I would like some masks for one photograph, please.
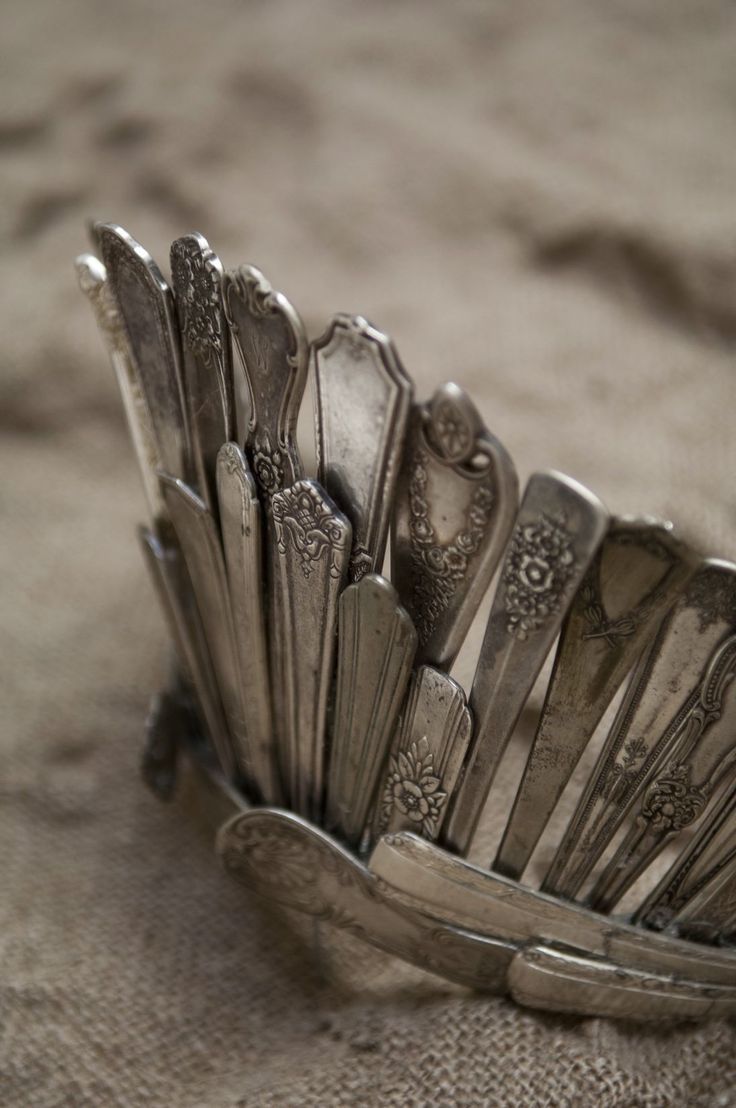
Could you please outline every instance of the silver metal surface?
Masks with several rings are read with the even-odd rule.
[[[736,854],[732,853],[720,866],[709,882],[699,889],[687,904],[682,907],[674,921],[678,934],[699,942],[721,943],[733,946],[736,941]]]
[[[493,868],[510,876],[520,877],[571,775],[605,711],[635,661],[696,569],[699,558],[672,535],[672,525],[647,519],[622,519],[614,520],[573,601],[564,623],[542,713],[523,775]]]
[[[258,809],[236,816],[220,829],[216,847],[227,873],[261,895],[363,938],[369,937],[372,945],[463,985],[494,992],[505,991],[507,970],[515,953],[514,946],[447,926],[416,912],[408,912],[386,901],[380,884],[367,869],[326,834],[293,813],[267,809]]]
[[[165,545],[153,531],[140,527],[139,534],[141,548],[182,668],[194,692],[206,736],[210,739],[224,774],[229,781],[236,775],[236,762],[223,712],[219,691],[187,571],[178,549],[170,543]]]
[[[676,930],[696,931],[698,938],[715,942],[736,909],[736,903],[723,904],[736,898],[736,782],[726,789],[704,818],[697,832],[685,849],[637,911],[635,919],[648,926],[663,929],[673,925]]]
[[[419,639],[418,660],[450,670],[506,545],[518,505],[518,483],[513,463],[501,443],[485,428],[475,407],[465,392],[450,382],[438,389],[430,401],[413,409],[395,501],[392,548],[392,572],[398,591],[417,628]]]
[[[452,925],[522,946],[535,942],[555,944],[568,950],[646,972],[691,981],[725,985],[736,989],[736,953],[687,942],[659,932],[649,931],[532,890],[506,877],[480,869],[414,834],[404,832],[382,836],[368,860],[368,868],[380,879],[385,897],[409,910],[418,910]]]
[[[223,267],[203,236],[195,233],[181,237],[172,244],[170,258],[172,281],[180,333],[183,380],[191,438],[195,487],[211,513],[217,515],[216,461],[220,446],[236,438],[234,389],[231,359],[230,337],[225,318],[222,296]]]
[[[285,649],[281,636],[283,627],[290,624],[290,616],[284,609],[277,543],[271,518],[271,497],[302,478],[303,470],[296,439],[296,425],[308,369],[308,341],[300,317],[285,296],[274,289],[259,270],[249,265],[224,274],[223,294],[226,316],[246,381],[249,407],[244,449],[265,517],[265,586],[267,590],[267,628],[274,734],[284,759],[287,725],[285,714],[286,691],[291,679],[283,669]]]
[[[522,1005],[551,1011],[572,1013],[593,1012],[597,1015],[631,1020],[724,1018],[736,1013],[736,988],[720,987],[700,982],[686,982],[641,972],[604,961],[585,958],[544,946],[536,946],[518,952],[509,969],[508,980],[511,996]]]
[[[296,423],[306,380],[308,364],[308,343],[301,319],[285,296],[274,289],[259,270],[249,265],[225,274],[222,287],[226,316],[246,379],[249,397],[249,416],[245,444],[245,452],[263,504],[268,507],[271,495],[301,479],[303,472],[296,441]]]
[[[413,676],[397,733],[391,749],[383,785],[378,797],[374,827],[374,838],[385,831],[414,830],[429,839],[436,839],[441,833],[447,810],[447,802],[455,787],[472,732],[472,721],[462,688],[445,673],[426,665],[420,667]]]
[[[563,621],[564,615],[604,536],[609,517],[602,503],[581,485],[558,473],[540,473],[530,477],[504,558],[469,698],[475,729],[458,787],[452,799],[443,839],[456,853],[467,853],[502,756],[523,707]]]
[[[623,841],[597,881],[590,897],[593,906],[605,911],[611,910],[625,892],[658,854],[669,840],[699,819],[705,811],[714,791],[727,774],[733,776],[736,762],[736,697],[728,693],[736,671],[736,635],[730,635],[715,649],[689,704],[668,732],[658,757],[641,783],[633,810],[634,821]]]
[[[160,478],[163,496],[191,577],[201,621],[214,666],[230,736],[239,768],[249,786],[259,794],[263,792],[261,767],[258,762],[258,751],[251,748],[246,728],[246,713],[232,613],[229,600],[227,576],[217,526],[203,501],[183,481],[161,473]]]
[[[261,511],[256,492],[256,487],[243,452],[236,443],[226,442],[220,447],[216,464],[217,494],[230,609],[236,643],[242,704],[253,782],[257,786],[261,799],[268,803],[281,802],[282,792],[274,750],[263,588]]]
[[[189,234],[172,244],[173,294],[147,252],[116,224],[95,225],[105,264],[85,254],[76,265],[112,357],[152,516],[140,539],[177,653],[166,688],[153,705],[142,769],[151,788],[221,827],[218,844],[228,872],[254,889],[464,985],[494,990],[541,1009],[639,1020],[736,1015],[736,564],[699,561],[657,520],[610,519],[601,502],[570,478],[543,472],[529,480],[520,509],[514,466],[461,388],[446,383],[427,403],[411,407],[412,386],[388,338],[360,317],[337,316],[314,346],[320,483],[304,478],[295,431],[310,356],[306,334],[295,308],[251,266],[225,275],[203,237]],[[514,806],[492,871],[464,862],[499,763],[556,637],[560,643],[517,799],[493,793],[494,804]],[[517,881],[538,842],[549,850],[549,816],[628,672],[620,707],[540,892]],[[495,571],[498,581],[469,700],[448,673]],[[669,842],[668,868],[655,887],[650,865]],[[247,401],[231,372],[230,339],[245,373]],[[393,523],[390,581],[380,575],[389,521]],[[625,893],[629,916],[612,915]],[[255,806],[287,803],[294,812]],[[373,845],[368,866],[359,857]]]
[[[98,224],[95,228],[111,290],[124,324],[130,350],[152,425],[160,468],[175,477],[188,480],[191,474],[191,452],[182,376],[178,326],[172,293],[159,268],[145,249],[122,228],[115,224]]]
[[[410,833],[383,836],[365,867],[324,832],[295,814],[268,808],[250,809],[193,758],[195,804],[206,818],[225,819],[217,836],[217,849],[227,873],[261,896],[324,921],[433,972],[470,987],[509,993],[520,1003],[553,1011],[641,1020],[723,1017],[736,1013],[736,955],[628,925],[525,889],[514,881],[486,873]],[[186,803],[192,807],[192,780],[187,782]]]
[[[379,575],[369,574],[345,589],[339,601],[336,693],[325,810],[325,827],[358,848],[373,803],[407,686],[416,649],[416,633],[408,615],[398,602],[398,596],[391,583]]]
[[[338,596],[346,584],[352,537],[350,524],[315,481],[304,480],[273,496],[271,503],[281,601],[278,611],[282,620],[277,639],[284,685],[276,690],[276,696],[283,696],[283,730],[276,735],[286,799],[296,812],[320,822],[323,808],[326,719],[337,625]]]
[[[152,520],[162,516],[165,511],[160,491],[157,473],[162,465],[153,429],[151,414],[138,372],[133,359],[124,324],[108,282],[104,265],[94,255],[84,254],[76,259],[76,268],[80,286],[92,306],[98,327],[106,344],[115,375]]]
[[[353,548],[350,567],[350,580],[357,581],[365,574],[382,568],[395,485],[401,458],[412,392],[412,385],[389,338],[361,317],[340,314],[334,318],[324,335],[313,344],[318,460],[318,477],[325,490],[345,512],[353,528]]]
[[[661,626],[652,643],[636,667],[613,724],[543,884],[545,891],[571,897],[578,893],[644,787],[673,741],[693,728],[704,728],[713,722],[702,713],[701,691],[709,658],[736,625],[736,564],[711,560],[702,563],[683,596]]]

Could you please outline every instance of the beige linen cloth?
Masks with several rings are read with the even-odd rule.
[[[502,999],[473,995],[357,944],[269,911],[219,871],[207,834],[178,807],[156,803],[137,778],[142,726],[150,695],[164,679],[166,635],[133,538],[145,508],[111,373],[71,269],[87,216],[120,220],[164,263],[170,238],[196,228],[207,235],[227,265],[253,261],[295,301],[314,336],[336,309],[364,313],[394,337],[422,397],[448,377],[468,388],[526,477],[535,468],[557,467],[588,483],[614,510],[671,515],[711,553],[736,555],[736,367],[731,349],[736,331],[736,10],[730,0],[629,0],[311,2],[12,0],[3,7],[0,138],[2,157],[2,641],[2,861],[0,1103],[14,1108],[532,1105],[616,1108],[736,1104],[735,1024],[657,1028],[535,1014]],[[465,681],[472,671],[472,648],[460,668]]]

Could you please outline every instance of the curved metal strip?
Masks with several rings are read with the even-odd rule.
[[[732,1016],[736,1011],[736,988],[721,987],[701,982],[682,982],[669,977],[644,973],[595,959],[585,958],[542,945],[519,951],[511,965],[508,978],[511,995],[517,1002],[526,1006],[550,1011],[643,1021],[657,1019],[700,1019]]]
[[[612,919],[524,887],[511,879],[484,871],[409,833],[386,835],[376,845],[367,867],[383,881],[387,898],[458,927],[464,927],[511,943],[543,942],[562,945],[583,955],[605,959],[618,966],[626,966],[643,972],[736,987],[736,952],[690,943]]]
[[[385,951],[470,988],[505,992],[507,971],[516,949],[511,943],[485,938],[431,919],[418,912],[387,901],[380,880],[326,834],[291,812],[260,808],[236,816],[223,826],[217,836],[217,850],[228,874],[260,895],[329,923]]]

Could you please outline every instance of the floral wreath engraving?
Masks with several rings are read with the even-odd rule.
[[[463,525],[450,542],[443,546],[438,541],[436,532],[429,518],[429,504],[426,498],[428,453],[420,447],[413,456],[409,486],[410,514],[409,530],[412,544],[411,563],[416,574],[412,597],[412,613],[420,642],[427,643],[440,616],[448,607],[460,581],[466,576],[470,559],[477,553],[486,532],[495,500],[494,493],[489,481],[485,481],[476,488],[467,509]]]
[[[655,829],[662,832],[672,832],[681,830],[698,818],[706,804],[709,796],[709,789],[690,784],[690,767],[686,764],[670,765],[667,771],[650,786],[645,795],[641,811],[642,817]]]
[[[435,774],[433,755],[425,736],[418,741],[412,742],[407,750],[399,752],[389,760],[389,770],[382,802],[384,826],[388,824],[395,809],[414,823],[420,824],[422,833],[429,838],[436,837],[438,821],[448,795],[439,789],[441,781]]]
[[[565,526],[566,520],[562,513],[553,516],[543,513],[539,520],[517,526],[511,538],[505,571],[507,626],[508,632],[523,641],[533,632],[539,629],[549,617],[560,609],[566,588],[576,564],[570,535]]]
[[[336,579],[341,578],[342,572],[337,556],[346,546],[347,534],[345,528],[311,484],[303,481],[279,493],[272,501],[272,512],[279,552],[286,553],[289,542],[300,556],[302,574],[308,578],[314,569],[315,563],[326,557],[329,562],[329,576]]]
[[[215,356],[219,366],[223,356],[223,336],[220,310],[221,304],[221,288],[220,273],[212,262],[213,254],[211,250],[203,252],[195,241],[178,240],[172,248],[172,266],[175,270],[176,284],[183,294],[177,303],[182,317],[181,325],[184,341],[191,352],[209,366]]]

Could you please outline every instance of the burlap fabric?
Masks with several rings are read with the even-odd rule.
[[[384,3],[203,2],[102,4],[88,0],[16,0],[4,6],[1,145],[3,155],[2,476],[2,994],[1,1103],[19,1108],[127,1106],[446,1105],[694,1106],[735,1104],[734,1024],[658,1029],[539,1015],[452,987],[355,944],[269,913],[218,870],[208,836],[177,807],[155,803],[137,780],[142,719],[164,672],[165,634],[132,537],[144,508],[110,370],[70,267],[88,215],[118,219],[164,260],[169,239],[195,227],[206,233],[228,263],[255,261],[295,300],[314,335],[334,310],[361,311],[393,334],[423,396],[447,377],[469,388],[526,477],[533,468],[555,466],[587,482],[616,510],[667,513],[701,536],[707,552],[736,555],[733,337],[736,332],[734,69],[736,13],[728,0],[713,2]]]

